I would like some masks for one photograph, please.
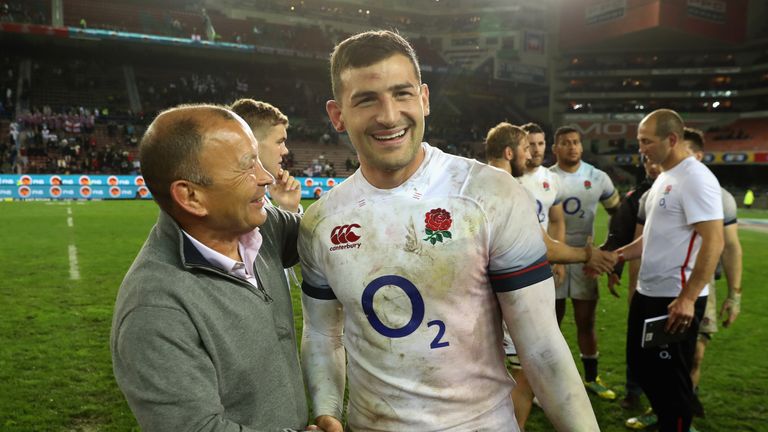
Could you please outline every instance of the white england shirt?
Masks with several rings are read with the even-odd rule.
[[[701,239],[693,228],[693,224],[705,221],[723,219],[723,206],[720,186],[716,178],[708,168],[692,156],[685,159],[669,171],[662,172],[648,192],[644,207],[646,217],[643,232],[643,251],[637,291],[651,297],[677,297],[691,274],[701,245]],[[708,295],[709,287],[705,286],[701,292],[701,296]]]
[[[310,207],[303,217],[299,242],[305,296],[342,303],[344,319],[343,343],[347,353],[349,385],[348,419],[351,430],[507,430],[516,424],[509,395],[513,385],[504,364],[500,311],[495,293],[522,289],[552,277],[531,199],[517,181],[507,173],[473,160],[449,155],[424,143],[426,159],[409,181],[391,190],[380,190],[369,184],[359,170]]]
[[[593,235],[595,214],[598,202],[609,198],[614,192],[614,186],[609,176],[604,172],[583,161],[575,173],[570,173],[561,169],[556,165],[548,169],[560,178],[562,202],[565,220],[566,232],[566,245],[577,247],[586,246],[587,238]]]
[[[534,170],[525,174],[519,178],[520,183],[531,193],[536,201],[536,209],[539,222],[543,229],[547,230],[549,221],[549,211],[552,206],[559,204],[563,201],[563,197],[561,193],[560,179],[556,174],[541,165]]]

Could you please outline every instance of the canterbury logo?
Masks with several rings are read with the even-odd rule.
[[[353,231],[353,229],[362,227],[358,224],[351,224],[349,225],[344,225],[335,227],[332,231],[330,239],[333,244],[337,245],[347,243],[353,243],[357,241],[362,237]]]

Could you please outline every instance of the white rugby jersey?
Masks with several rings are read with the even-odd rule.
[[[311,206],[303,217],[299,239],[304,294],[315,299],[341,302],[344,310],[344,343],[348,360],[349,394],[348,421],[351,430],[391,430],[414,431],[453,430],[507,430],[515,424],[509,395],[514,383],[505,369],[500,312],[495,293],[521,289],[552,277],[531,199],[517,181],[507,173],[473,160],[449,155],[424,143],[426,159],[409,181],[391,190],[380,190],[370,185],[359,170]]]
[[[538,219],[543,229],[547,230],[549,221],[549,210],[554,205],[560,204],[563,199],[559,176],[541,165],[534,170],[525,174],[519,178],[520,183],[531,193],[536,201]]]
[[[638,279],[638,292],[651,297],[677,297],[691,274],[701,245],[701,239],[694,230],[692,225],[699,222],[723,219],[723,210],[721,188],[716,178],[707,167],[691,156],[685,159],[672,169],[661,173],[648,192],[644,207],[646,217],[643,232],[643,243],[642,262]],[[700,295],[708,295],[708,285],[703,288]]]
[[[571,246],[582,247],[586,245],[587,238],[593,235],[595,214],[598,202],[609,198],[614,192],[614,186],[609,176],[604,172],[581,160],[580,165],[576,172],[570,173],[561,169],[556,165],[548,169],[559,176],[560,182],[563,210],[565,218],[566,234],[566,243]]]

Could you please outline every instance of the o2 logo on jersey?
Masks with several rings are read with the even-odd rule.
[[[537,198],[536,202],[537,206],[537,211],[538,219],[539,223],[543,223],[545,220],[545,216],[543,210],[543,203],[539,200]]]
[[[425,306],[423,298],[414,284],[403,277],[395,275],[385,275],[377,278],[367,285],[362,294],[362,308],[369,322],[374,330],[386,337],[395,338],[405,337],[413,333],[423,323],[425,312]],[[394,286],[402,290],[410,300],[412,307],[410,320],[400,328],[392,328],[383,323],[376,313],[372,303],[376,293],[385,286]],[[427,323],[427,327],[437,327],[437,333],[430,345],[431,350],[448,346],[450,342],[442,340],[445,334],[446,326],[442,320],[432,320]]]
[[[580,200],[576,197],[568,197],[563,203],[563,209],[566,214],[573,216],[575,215],[580,218],[584,218],[585,214],[585,210],[582,210],[582,205]]]

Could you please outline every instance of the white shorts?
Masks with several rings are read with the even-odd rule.
[[[565,264],[565,275],[561,284],[556,286],[556,300],[569,298],[581,300],[597,300],[599,297],[597,279],[591,278],[584,274],[583,269],[584,264],[580,263],[574,264]]]

